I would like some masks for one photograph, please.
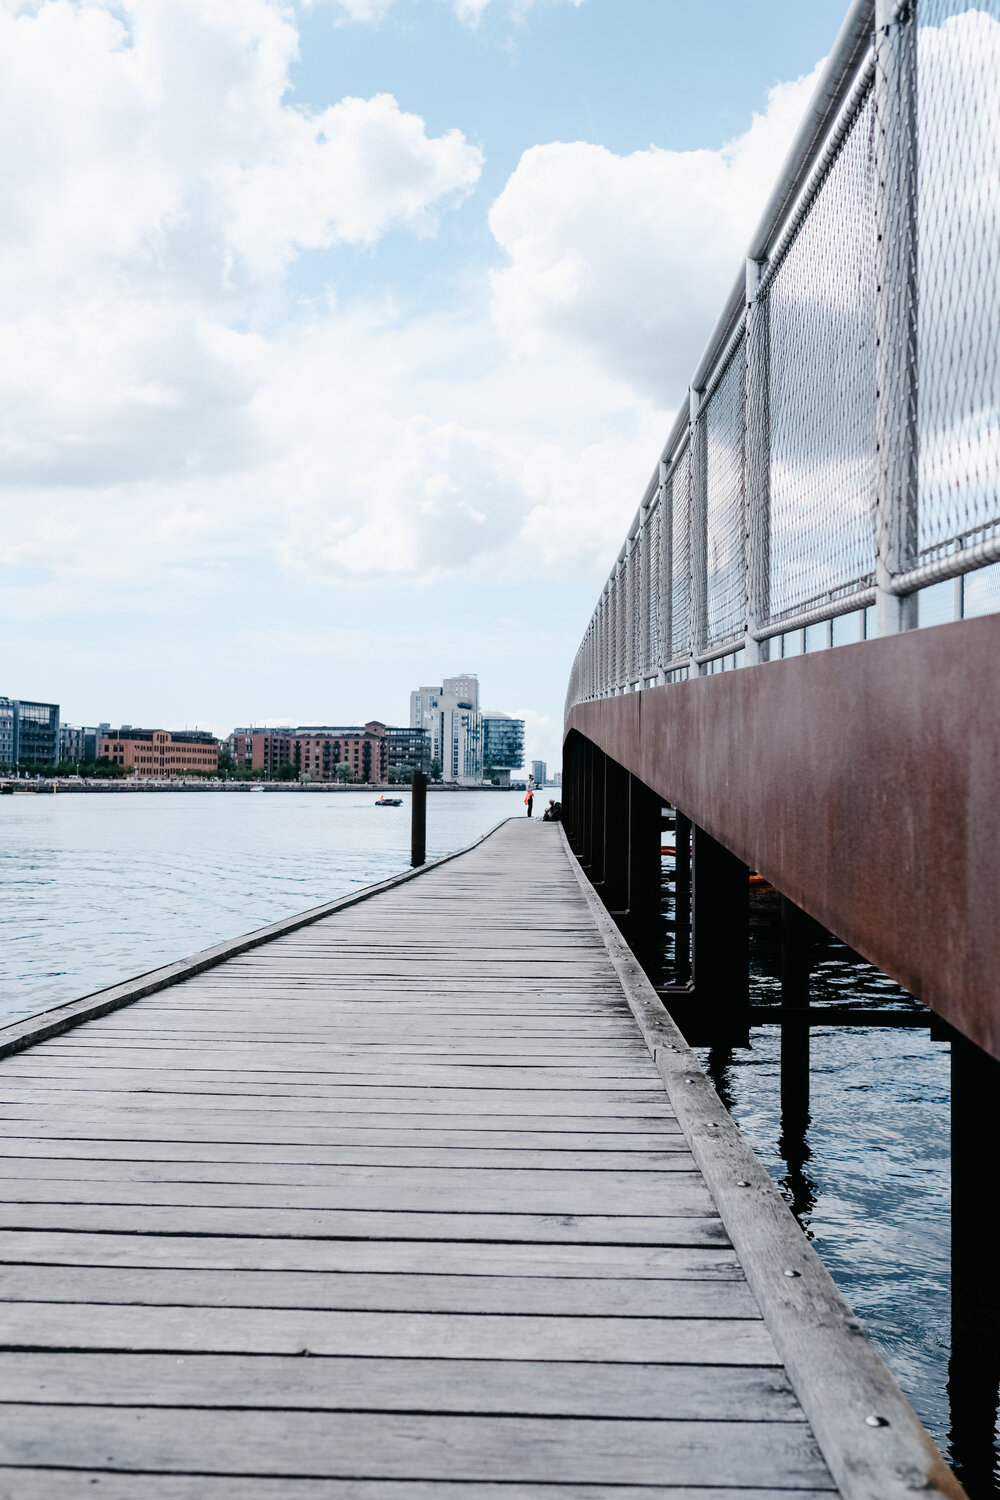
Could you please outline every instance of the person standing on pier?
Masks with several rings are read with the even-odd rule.
[[[530,819],[533,815],[533,802],[535,787],[533,776],[529,774],[526,791],[525,802],[527,815]]]

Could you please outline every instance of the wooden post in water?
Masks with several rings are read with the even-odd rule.
[[[782,1125],[784,1134],[800,1132],[808,1122],[809,1106],[810,1031],[808,1010],[810,997],[809,991],[814,923],[793,901],[781,895],[781,941],[780,956],[781,1002],[783,1012],[794,1010],[801,1013],[796,1016],[782,1015],[780,1078]]]
[[[425,773],[415,771],[412,782],[411,821],[411,867],[423,866],[426,858],[426,804],[428,779]]]

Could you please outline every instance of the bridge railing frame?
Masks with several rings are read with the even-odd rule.
[[[854,0],[734,284],[586,631],[571,672],[566,710],[574,704],[770,658],[773,638],[877,607],[861,625],[861,635],[894,633],[917,625],[917,590],[1000,560],[1000,516],[920,552],[918,530],[917,318],[918,314],[917,0]],[[870,347],[862,355],[871,387],[870,480],[851,496],[856,524],[863,525],[865,566],[853,566],[816,593],[800,588],[792,603],[774,596],[772,493],[772,290],[855,131],[855,149],[868,151],[871,199],[862,228],[871,241],[869,272],[874,278]],[[731,425],[736,411],[725,381],[740,382],[739,425],[713,438],[713,422],[728,398]],[[721,487],[710,477],[720,464],[734,469],[731,449],[739,444],[738,478]],[[719,495],[729,509],[720,521]]]

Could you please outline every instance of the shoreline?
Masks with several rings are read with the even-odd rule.
[[[4,781],[0,778],[1,795],[75,794],[102,793],[132,794],[150,792],[254,793],[258,792],[287,793],[354,794],[366,793],[399,795],[412,792],[409,784],[364,783],[360,784],[308,783],[277,781],[207,780],[178,778],[165,781],[102,778],[82,781],[58,779],[43,779],[39,781]],[[429,783],[427,793],[483,792],[490,793],[517,791],[524,787],[466,786],[455,783]]]

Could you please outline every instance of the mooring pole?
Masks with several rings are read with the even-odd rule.
[[[425,773],[415,771],[412,782],[411,821],[411,868],[425,864],[426,854],[426,805],[428,778]]]
[[[810,1030],[808,1010],[813,928],[812,920],[793,901],[781,895],[781,938],[780,957],[781,1003],[783,1012],[791,1010],[801,1012],[794,1016],[782,1014],[780,1079],[782,1124],[785,1132],[801,1129],[809,1117]]]

